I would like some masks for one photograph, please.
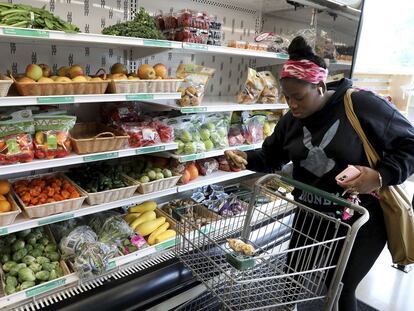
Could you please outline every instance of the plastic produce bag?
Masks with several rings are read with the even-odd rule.
[[[121,127],[129,136],[129,146],[133,148],[143,147],[145,146],[149,146],[161,143],[161,139],[155,127],[145,123],[122,123]]]
[[[72,129],[76,122],[76,117],[74,116],[40,114],[35,116],[34,115],[35,129],[35,142],[34,140],[35,154],[36,158],[41,159],[46,158],[50,159],[57,158],[61,158],[70,155],[71,149],[71,142],[69,136],[69,130]]]
[[[126,238],[133,235],[134,231],[123,218],[119,215],[120,216],[112,216],[106,219],[102,226],[98,232],[99,241],[105,243],[109,244],[113,243],[118,245]]]
[[[87,243],[92,243],[97,242],[98,238],[95,232],[88,226],[79,226],[69,233],[67,237],[62,238],[59,245],[61,251],[64,257],[69,257],[73,256],[78,253],[79,253],[83,245]]]
[[[79,275],[80,278],[85,279],[99,275],[106,271],[108,267],[109,260],[115,256],[117,252],[117,248],[113,245],[109,245],[105,243],[99,242],[87,242],[82,244],[75,258],[73,266],[75,270]]]
[[[34,133],[34,123],[31,111],[29,110],[20,110],[4,117],[4,119],[0,119],[0,164],[8,164],[28,162],[32,161],[34,157],[33,144],[31,135]]]
[[[243,104],[249,104],[256,103],[258,100],[264,88],[263,81],[260,75],[254,69],[250,68],[248,70],[248,74],[247,79],[242,89],[237,96],[237,102]]]
[[[199,131],[199,135],[204,143],[207,151],[214,149],[223,149],[229,146],[228,139],[228,134],[230,126],[231,113],[214,113],[210,114],[205,115],[204,123],[201,127]]]
[[[206,159],[198,160],[196,163],[197,167],[201,175],[205,176],[208,175],[212,174],[214,172],[218,171],[219,167],[219,164],[217,160],[213,158],[208,158],[210,159]]]
[[[239,124],[231,124],[228,136],[229,146],[237,146],[244,145],[246,142],[246,140],[243,134],[243,128],[242,124],[238,123]]]
[[[175,142],[178,143],[178,147],[177,154],[191,154],[205,152],[206,150],[206,145],[202,140],[199,131],[204,119],[204,115],[187,115],[178,117],[174,118],[170,118],[167,122],[167,125],[174,127]]]
[[[84,221],[80,218],[74,218],[63,222],[60,222],[50,225],[50,227],[57,242],[60,242],[63,237],[68,236],[69,233],[77,227],[83,225]]]
[[[290,40],[286,37],[275,34],[271,32],[265,32],[260,34],[255,37],[255,42],[262,44],[267,46],[267,50],[272,52],[281,53],[287,53],[288,49],[288,47],[290,44]]]
[[[99,232],[105,222],[109,217],[116,216],[120,215],[120,214],[114,211],[105,211],[88,217],[88,224],[91,229],[95,231],[93,232]]]
[[[162,121],[160,120],[155,120],[150,123],[151,127],[156,129],[159,135],[160,139],[162,143],[169,143],[173,142],[175,137],[174,134],[174,129],[173,127],[168,125]]]
[[[264,139],[263,130],[266,118],[266,116],[264,115],[252,115],[248,112],[243,112],[242,114],[242,118],[244,134],[245,139],[248,144],[253,144],[262,143]]]
[[[178,90],[181,94],[181,99],[177,100],[177,104],[181,106],[199,106],[204,96],[207,85],[214,73],[215,69],[197,65],[191,64],[180,64],[177,70],[176,74],[179,79],[184,79],[184,83]]]

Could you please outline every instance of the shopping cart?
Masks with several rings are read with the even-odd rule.
[[[221,218],[201,228],[193,221],[183,218],[177,224],[177,233],[176,254],[180,259],[192,272],[194,276],[206,286],[219,306],[216,310],[288,310],[298,303],[313,303],[317,300],[323,300],[324,310],[332,310],[341,289],[341,279],[358,230],[370,218],[367,210],[323,191],[279,175],[267,175],[258,180],[253,190],[247,210],[235,216]],[[269,189],[269,184],[275,184],[288,184],[304,191],[311,195],[336,203],[339,209],[345,207],[353,210],[356,214],[350,224],[336,217],[332,217],[294,201],[293,197],[283,191]],[[229,238],[236,238],[253,246],[256,250],[251,257],[231,248],[228,242]],[[182,310],[199,310],[190,307],[191,303],[183,307]]]

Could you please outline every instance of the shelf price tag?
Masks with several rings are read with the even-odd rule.
[[[150,153],[163,151],[165,150],[165,146],[149,146],[151,147],[146,147],[140,148],[136,150],[136,154],[138,155]]]
[[[277,53],[277,57],[280,59],[289,59],[289,55],[287,54],[281,53]]]
[[[143,40],[144,46],[164,47],[171,47],[172,45],[172,43],[168,41],[158,40]]]
[[[8,234],[8,228],[0,228],[0,236]]]
[[[184,48],[194,49],[199,50],[203,50],[207,51],[208,50],[208,46],[204,44],[190,43],[185,43],[184,46]]]
[[[3,34],[6,35],[25,36],[33,37],[37,37],[48,38],[49,36],[49,32],[41,30],[31,29],[3,28]]]
[[[70,104],[75,103],[75,99],[74,96],[62,96],[60,97],[37,97],[37,104]]]
[[[180,162],[184,162],[193,161],[201,159],[204,159],[206,157],[205,153],[200,153],[198,154],[194,154],[183,156],[180,157]]]
[[[84,162],[90,162],[95,161],[111,159],[120,157],[119,156],[119,153],[117,152],[110,152],[112,153],[99,154],[95,155],[85,156],[83,158]]]
[[[175,245],[175,238],[170,240],[169,240],[162,243],[159,243],[161,244],[155,246],[156,251],[159,251],[167,249]]]
[[[207,107],[183,107],[182,109],[181,107],[181,112],[184,113],[194,113],[207,112]]]
[[[153,100],[154,98],[154,94],[135,94],[131,95],[126,95],[126,100],[128,101],[145,100]]]
[[[41,226],[50,224],[63,221],[74,218],[74,214],[72,213],[64,215],[60,215],[46,219],[40,220],[38,221],[38,225]]]
[[[241,146],[237,148],[238,150],[243,151],[247,151],[254,150],[255,148],[255,146],[253,145],[244,145],[246,146]]]
[[[62,286],[65,285],[66,280],[64,277],[63,279],[59,279],[48,282],[41,285],[36,286],[35,288],[29,289],[26,292],[26,297],[29,298],[46,292],[51,290]]]
[[[117,267],[117,263],[114,261],[112,261],[108,263],[107,270],[111,270]]]

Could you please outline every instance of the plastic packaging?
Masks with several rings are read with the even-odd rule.
[[[199,171],[201,175],[206,176],[211,174],[214,172],[218,171],[219,167],[219,164],[217,160],[213,158],[208,158],[210,159],[206,159],[198,160],[196,163],[198,170]]]
[[[264,72],[259,72],[259,74],[261,78],[263,86],[263,89],[258,100],[259,103],[263,103],[267,104],[276,103],[278,95],[278,84],[276,79],[270,71],[262,71]]]
[[[215,71],[215,69],[197,65],[189,64],[181,64],[177,69],[177,77],[184,80],[184,82],[178,90],[181,94],[181,99],[177,100],[177,104],[181,106],[196,106],[200,105],[205,93],[206,88],[208,83],[212,77]]]
[[[228,137],[229,128],[230,128],[231,113],[212,113],[207,115],[206,113],[204,123],[199,130],[199,134],[205,145],[207,151],[214,149],[223,149],[229,146]],[[210,148],[211,144],[213,146]]]
[[[106,219],[102,226],[98,232],[99,241],[105,243],[109,244],[113,243],[118,245],[126,238],[133,235],[134,231],[123,218],[119,215],[120,216],[112,216]]]
[[[34,139],[35,154],[36,158],[41,159],[47,158],[49,159],[66,157],[66,156],[70,155],[71,149],[71,142],[69,136],[69,131],[72,129],[76,122],[76,116],[54,115],[39,114],[34,116],[35,128],[35,141]]]
[[[90,243],[97,242],[98,238],[95,232],[88,226],[80,226],[71,231],[66,237],[63,237],[59,244],[59,247],[64,257],[69,257],[73,256],[79,252],[80,252],[82,245],[86,243]]]
[[[259,43],[258,45],[258,49],[261,50],[274,52],[279,53],[287,53],[288,47],[290,43],[290,42],[289,38],[275,34],[271,32],[265,32],[260,34],[255,37],[255,42]]]
[[[242,90],[241,90],[237,96],[237,102],[243,104],[249,104],[257,102],[264,88],[262,77],[253,69],[249,67],[247,78]]]
[[[29,110],[22,110],[9,114],[4,120],[0,120],[0,165],[8,164],[29,162],[33,160],[34,156],[32,137],[31,136],[34,132],[34,123],[31,111]]]
[[[121,128],[129,135],[129,146],[133,148],[143,147],[145,146],[149,146],[161,143],[160,136],[155,128],[145,123],[134,123],[125,123],[121,124]]]
[[[150,123],[151,127],[156,129],[159,135],[160,139],[162,143],[168,143],[173,142],[175,137],[174,134],[174,129],[173,127],[168,125],[160,120],[155,120]]]
[[[246,142],[246,140],[243,134],[243,128],[241,124],[232,124],[230,127],[229,133],[228,136],[229,146],[237,146],[244,145]]]
[[[262,143],[264,139],[263,130],[264,125],[266,118],[266,116],[262,115],[252,115],[247,112],[243,112],[242,115],[244,134],[245,139],[248,144],[253,144]]]

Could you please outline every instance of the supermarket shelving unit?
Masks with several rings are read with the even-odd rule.
[[[286,104],[261,104],[243,105],[237,103],[234,95],[243,83],[247,66],[282,64],[287,58],[286,54],[248,50],[171,41],[109,36],[98,34],[104,26],[129,19],[137,9],[137,0],[118,1],[109,0],[96,4],[81,4],[74,1],[61,4],[50,3],[47,7],[55,14],[67,19],[80,26],[83,32],[76,34],[53,31],[0,27],[0,48],[11,53],[2,53],[0,72],[12,69],[14,73],[21,72],[27,63],[48,62],[57,65],[78,63],[86,64],[87,73],[117,62],[124,62],[133,71],[142,63],[164,62],[170,65],[169,75],[174,75],[174,70],[180,62],[198,62],[218,69],[200,107],[178,107],[172,102],[181,96],[177,93],[118,94],[30,97],[12,97],[0,98],[0,108],[37,105],[63,105],[69,111],[94,117],[94,103],[136,101],[145,102],[147,107],[157,108],[163,106],[186,113],[223,112],[253,110],[271,110],[288,109]],[[129,255],[118,257],[112,260],[107,274],[92,280],[80,280],[75,273],[63,277],[11,295],[0,297],[0,309],[34,310],[100,286],[110,279],[118,279],[175,257],[169,248],[175,243],[173,239],[158,245],[147,248]],[[173,10],[184,7],[208,11],[224,20],[225,39],[246,40],[262,29],[262,14],[266,7],[262,8],[252,1],[244,0],[207,1],[203,0],[179,0],[172,9],[170,0],[151,1],[145,0],[138,4],[153,13],[158,9]],[[162,191],[143,195],[136,194],[130,198],[94,206],[84,205],[79,210],[36,219],[26,219],[21,214],[13,224],[0,228],[0,236],[19,231],[96,213],[149,200],[179,195],[202,186],[234,180],[253,175],[251,170],[236,172],[216,172],[208,176],[200,177],[190,183]],[[88,155],[72,155],[65,158],[49,160],[36,160],[30,163],[0,166],[0,178],[5,178],[33,174],[43,170],[61,170],[68,166],[95,161],[102,161],[145,154],[158,154],[176,158],[181,162],[222,155],[225,150],[217,150],[195,155],[178,156],[167,152],[177,149],[176,143],[139,148],[134,148]],[[226,148],[246,151],[261,148],[258,144]],[[23,0],[24,4],[37,5],[37,1]],[[336,66],[347,67],[351,64],[337,63]]]

